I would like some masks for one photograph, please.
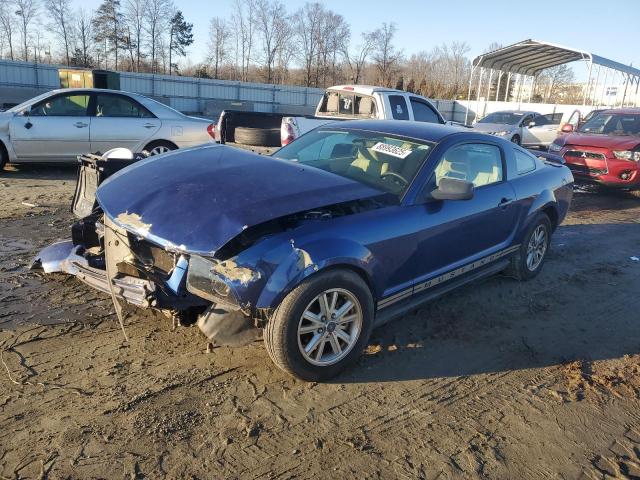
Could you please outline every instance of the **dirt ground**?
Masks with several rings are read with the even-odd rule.
[[[75,181],[74,168],[23,167],[8,169],[0,180],[0,478],[419,478],[564,479],[640,478],[640,263],[629,258],[640,255],[640,199],[627,194],[603,195],[590,191],[577,192],[570,216],[554,237],[551,253],[540,277],[526,284],[499,276],[468,286],[376,331],[360,363],[329,384],[309,384],[294,380],[273,366],[261,342],[242,348],[218,348],[207,354],[205,340],[196,327],[173,330],[168,319],[141,312],[126,328],[131,342],[125,342],[108,298],[63,275],[43,276],[26,269],[37,249],[69,235],[72,220],[69,205]]]

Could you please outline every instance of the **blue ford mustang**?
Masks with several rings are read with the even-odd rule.
[[[237,338],[261,328],[269,355],[279,367],[302,379],[318,381],[335,375],[360,355],[373,328],[471,280],[504,271],[523,281],[536,276],[542,268],[553,232],[565,217],[572,197],[572,175],[564,165],[543,161],[514,143],[461,128],[399,121],[350,121],[325,125],[305,135],[268,158],[222,145],[183,150],[141,161],[113,175],[97,189],[98,208],[74,227],[74,240],[50,246],[38,256],[45,271],[65,271],[112,295],[120,316],[124,302],[161,310],[184,323],[196,323],[213,342]]]

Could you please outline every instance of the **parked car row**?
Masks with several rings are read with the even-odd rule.
[[[553,141],[550,153],[536,154],[513,142],[513,134],[532,144],[543,138],[525,132],[557,120],[531,112],[500,112],[484,123],[492,134],[447,123],[427,100],[391,90],[359,90],[342,87],[328,91],[319,106],[315,126],[269,156],[209,143],[222,131],[196,118],[172,116],[144,100],[126,96],[132,108],[150,112],[134,119],[154,123],[153,137],[132,144],[138,147],[158,140],[157,131],[176,132],[182,119],[199,147],[148,157],[145,153],[114,162],[126,149],[99,156],[83,155],[73,211],[81,218],[72,228],[72,240],[56,243],[40,251],[33,264],[47,272],[65,272],[111,296],[124,331],[124,304],[161,311],[184,325],[197,324],[212,343],[231,343],[262,336],[269,355],[278,367],[306,381],[330,379],[356,360],[365,347],[372,329],[470,281],[500,272],[525,281],[539,274],[549,250],[551,236],[570,208],[575,177],[631,187],[638,182],[640,110],[603,110],[573,132]],[[38,120],[68,111],[88,114],[89,127],[117,110],[102,98],[112,94],[105,91],[62,91],[10,112],[13,128],[34,129]],[[416,121],[421,107],[432,109],[430,120]],[[357,120],[334,121],[344,112],[344,116],[360,115]]]

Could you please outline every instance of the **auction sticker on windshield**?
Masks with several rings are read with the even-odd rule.
[[[412,150],[403,148],[393,145],[388,144],[381,142],[377,142],[372,148],[372,150],[377,152],[382,153],[393,156],[399,158],[404,159],[413,152]]]

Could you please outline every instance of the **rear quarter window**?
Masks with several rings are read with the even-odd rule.
[[[518,175],[522,175],[534,171],[536,168],[536,160],[534,156],[526,152],[514,148],[515,157],[516,161],[516,170]]]

